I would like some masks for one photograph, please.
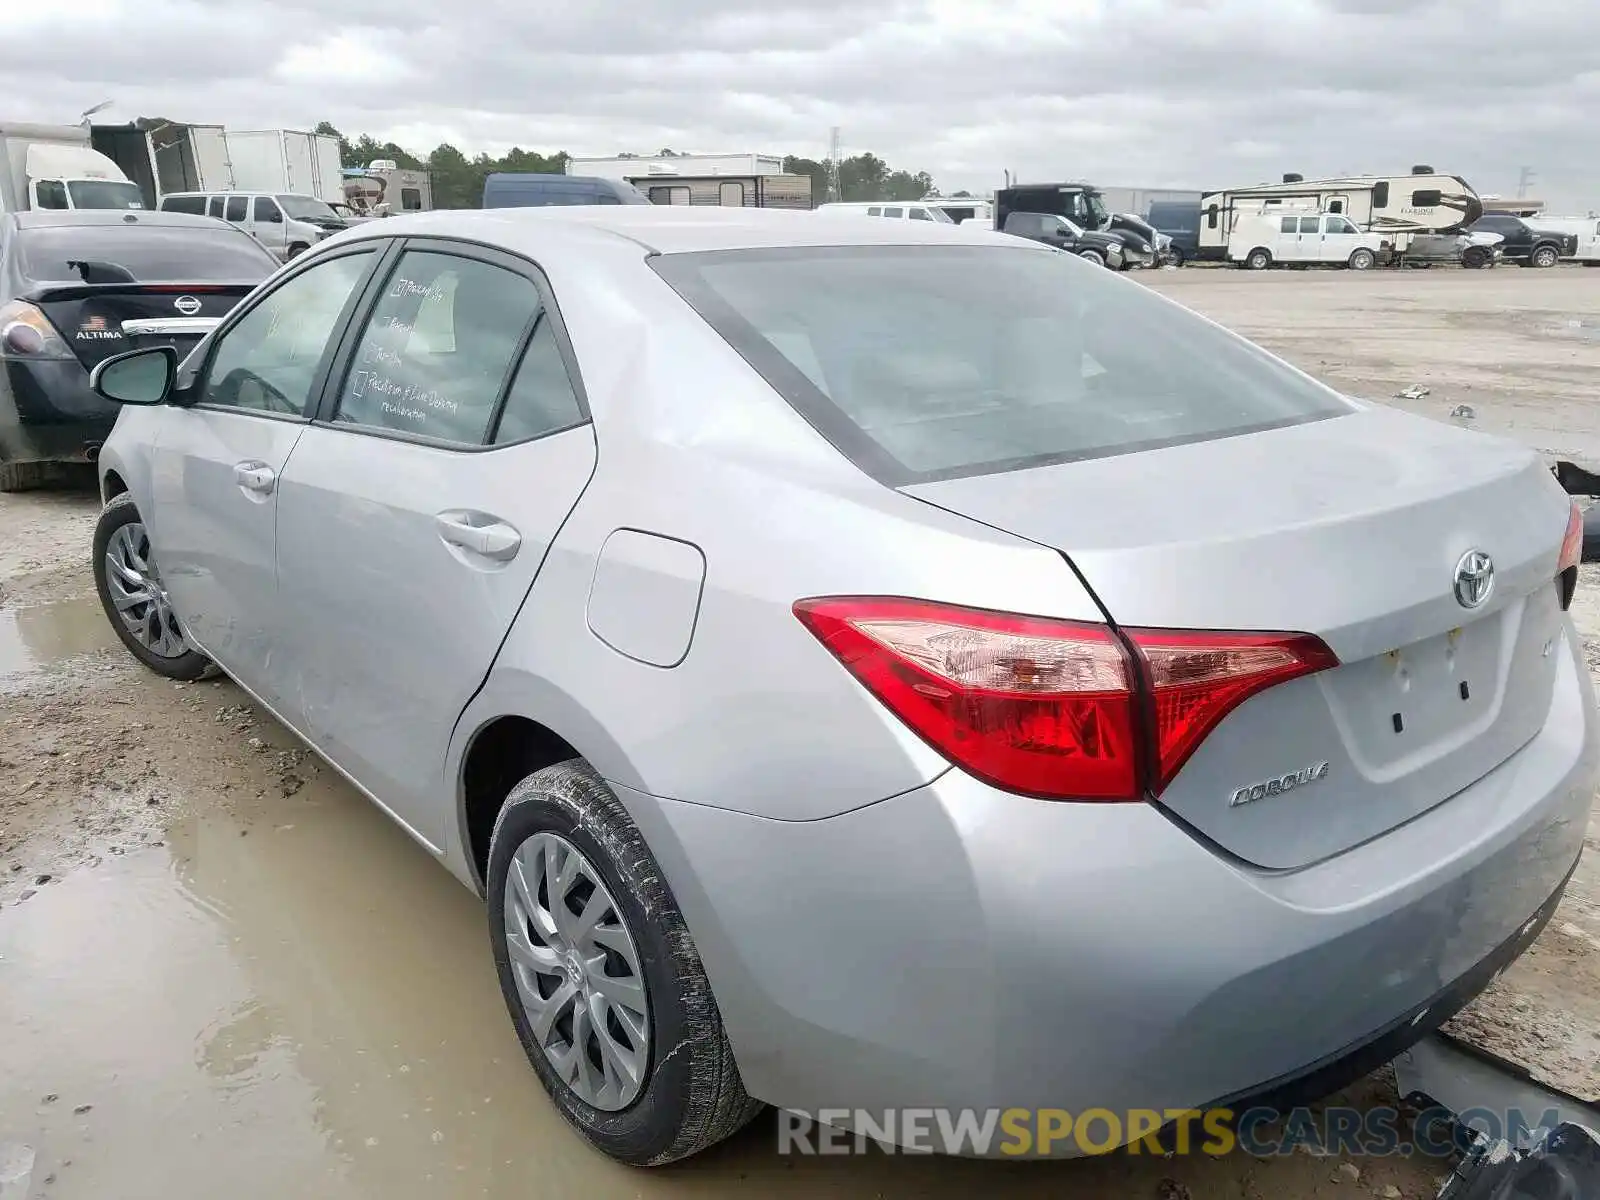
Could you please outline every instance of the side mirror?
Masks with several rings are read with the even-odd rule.
[[[171,394],[177,371],[178,359],[176,351],[170,347],[156,347],[124,353],[102,361],[91,371],[90,386],[102,398],[121,404],[152,406],[165,403]]]

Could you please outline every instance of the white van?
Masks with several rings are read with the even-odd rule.
[[[855,215],[894,219],[916,220],[947,224],[956,223],[943,210],[926,201],[908,202],[833,202],[825,203],[817,207],[816,212],[846,215]]]
[[[1370,269],[1377,264],[1383,240],[1379,234],[1363,232],[1341,213],[1300,213],[1296,214],[1240,215],[1227,243],[1227,260],[1257,271],[1279,264],[1314,264],[1341,265],[1358,270]]]
[[[228,221],[252,236],[281,261],[288,261],[317,242],[347,227],[346,222],[326,203],[309,195],[232,191],[208,193],[171,193],[162,197],[161,210],[207,215]]]

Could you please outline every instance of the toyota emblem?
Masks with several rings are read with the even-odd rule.
[[[192,316],[198,313],[202,307],[201,303],[195,296],[183,295],[175,299],[174,306],[180,313],[186,316]]]
[[[1461,606],[1468,609],[1475,609],[1482,606],[1492,593],[1494,582],[1494,568],[1492,560],[1487,554],[1479,550],[1470,550],[1461,557],[1456,566],[1454,574],[1454,594]]]

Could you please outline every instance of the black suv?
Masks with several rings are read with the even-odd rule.
[[[1484,232],[1500,234],[1504,240],[1501,246],[1504,259],[1526,267],[1546,268],[1555,266],[1561,258],[1575,255],[1577,251],[1577,239],[1575,235],[1539,230],[1520,217],[1501,213],[1488,213],[1479,218],[1470,228],[1472,232]]]
[[[1126,269],[1123,240],[1108,233],[1084,230],[1065,218],[1054,214],[1022,212],[1012,212],[1005,217],[1003,232],[1038,241],[1114,269]]]

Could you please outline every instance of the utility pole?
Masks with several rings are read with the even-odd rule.
[[[830,132],[830,144],[828,162],[828,199],[835,201],[842,200],[842,183],[840,175],[840,146],[841,128],[835,125]]]
[[[1518,190],[1518,198],[1523,199],[1527,198],[1529,186],[1535,178],[1535,174],[1531,167],[1523,166],[1520,171]]]

